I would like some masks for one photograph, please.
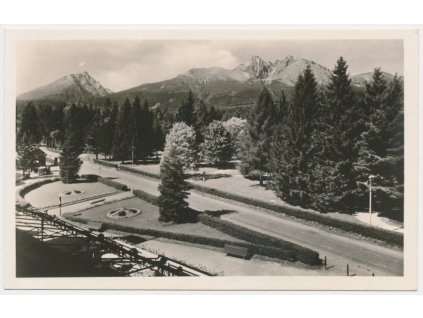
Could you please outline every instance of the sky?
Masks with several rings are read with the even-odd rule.
[[[223,40],[203,41],[197,40],[183,41],[185,40],[105,41],[89,40],[83,41],[43,41],[24,41],[19,44],[17,52],[17,93],[19,94],[49,83],[67,75],[86,71],[104,86],[115,92],[143,84],[172,78],[195,67],[209,67],[216,66],[231,69],[247,61],[256,54],[266,61],[273,61],[291,55],[308,59],[332,69],[340,56],[344,57],[349,65],[349,74],[354,75],[371,71],[376,67],[381,67],[384,72],[403,74],[403,45],[402,40],[293,40],[254,40],[245,41]]]

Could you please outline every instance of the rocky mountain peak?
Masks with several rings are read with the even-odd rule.
[[[266,77],[270,71],[271,69],[271,64],[267,62],[266,62],[258,56],[253,56],[250,60],[246,66],[246,71],[250,74],[250,78],[253,79],[262,79]]]
[[[101,96],[105,96],[112,93],[112,91],[104,87],[86,71],[67,75],[53,82],[22,94],[18,96],[18,99],[25,100],[33,100],[49,98],[52,99],[60,99],[65,97],[70,100],[75,101],[82,101],[86,99],[86,97]]]

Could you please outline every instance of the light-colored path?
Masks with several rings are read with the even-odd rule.
[[[371,221],[369,213],[361,212],[355,214],[355,217],[362,222],[367,224],[371,224],[373,226],[381,228],[388,230],[395,231],[402,233],[404,233],[404,229],[403,226],[391,224],[384,221],[384,218],[378,216],[376,212],[371,215]]]

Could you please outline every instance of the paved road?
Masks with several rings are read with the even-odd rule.
[[[335,266],[330,270],[338,272],[341,276],[346,274],[346,264],[350,264],[350,273],[360,275],[369,275],[373,272],[376,276],[383,275],[403,275],[403,255],[401,251],[394,250],[351,238],[338,235],[312,226],[275,216],[260,210],[233,202],[224,201],[216,197],[204,196],[200,193],[194,192],[189,196],[188,201],[191,207],[199,211],[212,210],[222,210],[235,211],[222,216],[227,220],[240,225],[311,248],[319,252],[321,257],[327,256],[329,266]],[[140,175],[119,171],[84,160],[80,173],[85,174],[99,174],[104,177],[116,178],[117,181],[127,184],[130,188],[141,189],[151,194],[158,195],[158,180],[147,178]]]

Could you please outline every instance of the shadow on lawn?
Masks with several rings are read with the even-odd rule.
[[[219,217],[223,215],[235,213],[237,212],[233,210],[216,210],[214,211],[206,210],[205,213],[213,217]]]
[[[172,224],[171,223],[177,224],[192,223],[199,223],[198,216],[201,213],[199,212],[188,208],[178,219],[173,221],[170,221],[163,219],[160,215],[159,220],[160,222]]]
[[[232,176],[228,174],[208,174],[204,175],[200,173],[197,173],[195,174],[188,175],[189,178],[197,181],[201,181],[203,180],[203,176],[205,176],[205,179],[208,180],[212,179],[227,178]]]

